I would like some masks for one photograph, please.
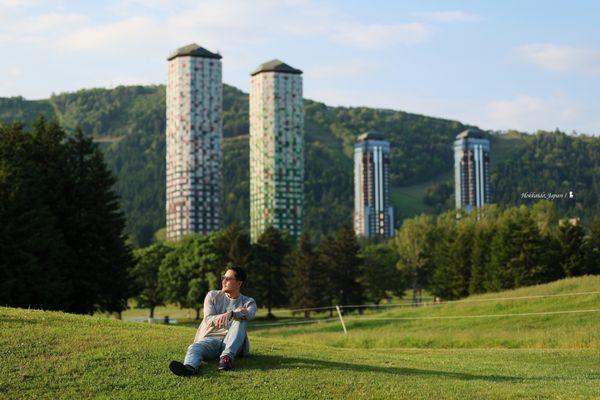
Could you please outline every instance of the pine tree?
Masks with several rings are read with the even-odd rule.
[[[329,284],[338,303],[345,306],[352,305],[361,305],[364,301],[364,297],[363,288],[361,284],[361,260],[358,255],[360,248],[357,242],[354,231],[344,224],[330,240],[325,240],[322,246],[320,246],[321,256],[320,258],[325,261],[326,266],[321,274],[323,281]]]
[[[585,243],[586,263],[586,273],[595,275],[600,274],[600,217],[596,217],[592,222],[590,227],[590,231]]]
[[[476,220],[476,212],[464,218],[457,223],[454,210],[440,217],[437,222],[434,236],[435,240],[433,255],[433,262],[435,266],[428,287],[433,294],[445,299],[457,299],[468,295],[471,276],[472,251],[474,240],[474,232]]]
[[[491,248],[492,252],[490,264],[491,278],[487,286],[488,290],[500,290],[535,284],[543,281],[545,267],[542,263],[543,259],[542,255],[543,251],[541,237],[536,223],[532,218],[526,206],[507,209],[498,220],[496,233],[493,239]]]
[[[287,294],[285,278],[287,274],[287,269],[285,266],[284,260],[290,249],[290,242],[289,237],[284,236],[282,232],[273,227],[268,227],[261,235],[255,245],[255,258],[254,262],[256,275],[254,278],[256,282],[257,292],[261,294],[260,299],[267,307],[268,311],[267,318],[274,318],[272,312],[272,308],[276,306],[283,306],[287,301]]]
[[[112,188],[116,181],[104,163],[102,154],[89,138],[85,138],[81,130],[77,130],[75,136],[67,140],[66,147],[68,155],[67,164],[71,172],[70,177],[71,190],[66,191],[69,214],[65,224],[65,240],[72,251],[71,268],[72,300],[67,310],[80,313],[92,313],[96,310],[112,312],[119,312],[127,307],[127,300],[131,293],[132,288],[129,271],[133,263],[132,255],[124,234],[125,218],[119,207],[118,199]]]
[[[390,245],[385,243],[367,245],[360,251],[359,255],[361,259],[361,275],[360,280],[365,292],[366,299],[376,304],[388,297],[388,292],[393,294],[400,298],[404,297],[404,292],[408,288],[409,283],[405,276],[395,267],[399,257]]]
[[[457,298],[453,294],[453,278],[456,268],[456,257],[453,253],[457,236],[456,212],[452,211],[442,215],[437,219],[434,232],[433,233],[434,243],[432,247],[432,262],[433,266],[428,287],[433,295],[445,299],[452,299]]]
[[[18,307],[33,307],[47,309],[61,309],[66,296],[65,277],[61,270],[64,247],[57,225],[59,221],[47,204],[46,192],[41,182],[45,172],[31,156],[36,153],[31,135],[24,132],[22,126],[17,124],[9,125],[0,125],[0,304]]]
[[[557,235],[560,251],[559,262],[565,277],[579,276],[586,272],[585,259],[585,254],[584,241],[585,233],[579,221],[561,220]]]
[[[320,306],[322,283],[320,279],[319,272],[320,268],[318,256],[313,247],[309,234],[305,232],[301,235],[295,248],[291,253],[287,261],[289,272],[287,283],[290,297],[290,305],[294,308],[308,309]],[[304,310],[305,319],[310,317],[310,310]]]
[[[330,307],[330,316],[333,316],[333,307],[337,304],[341,304],[339,297],[340,289],[337,279],[338,269],[338,263],[336,259],[336,255],[334,250],[335,246],[335,237],[332,233],[324,236],[320,242],[317,251],[321,268],[319,272],[319,278],[323,287],[321,299],[323,305]]]

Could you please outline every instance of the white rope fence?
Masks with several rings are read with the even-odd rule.
[[[415,302],[399,304],[384,304],[350,305],[322,306],[324,307],[289,309],[293,313],[308,311],[314,311],[333,310],[340,306],[341,309],[350,308],[375,308],[398,307],[421,307],[425,305],[441,305],[463,303],[476,303],[496,301],[531,299],[546,298],[572,296],[595,294],[600,294],[600,291],[591,291],[587,292],[567,293],[560,294],[540,295],[510,297],[475,299],[455,300],[449,301],[427,302]]]
[[[487,318],[494,318],[555,315],[566,314],[579,314],[600,312],[600,309],[584,309],[580,310],[549,311],[541,312],[508,313],[496,314],[466,315],[447,316],[407,317],[379,317],[357,316],[346,316],[345,319],[354,321],[365,320],[399,321],[404,320],[437,320]],[[297,309],[291,309],[292,313],[308,311],[319,311],[336,309],[339,318],[332,318],[274,323],[252,324],[252,327],[264,327],[285,326],[333,322],[340,320],[345,334],[347,334],[347,330],[341,309],[356,308],[372,308],[395,307],[412,307],[423,306],[423,303],[411,303],[409,304],[369,305],[353,305],[324,307]],[[442,305],[468,303],[475,303],[512,300],[525,300],[546,298],[600,294],[600,291],[590,291],[586,292],[569,293],[546,295],[538,295],[511,297],[480,299],[472,299],[427,303],[427,305]]]

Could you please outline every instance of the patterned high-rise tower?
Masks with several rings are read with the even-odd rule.
[[[389,180],[390,174],[390,143],[384,139],[383,135],[373,132],[368,132],[359,136],[354,148],[354,187],[355,193],[354,198],[355,202],[354,213],[354,229],[357,236],[372,237],[376,236],[390,238],[394,236],[394,212],[391,202],[391,196]]]
[[[296,238],[301,234],[303,219],[304,143],[304,115],[301,71],[278,60],[273,60],[259,66],[251,75],[250,96],[250,211],[251,239],[255,242],[268,226],[287,231]]]
[[[468,212],[483,205],[491,202],[490,177],[490,142],[484,136],[482,132],[471,130],[466,130],[457,135],[454,145],[455,175],[455,200],[457,209],[464,209]]]
[[[176,240],[186,234],[195,232],[207,234],[220,228],[222,221],[222,193],[223,189],[222,166],[222,79],[220,55],[212,53],[196,44],[192,44],[178,49],[168,57],[168,78],[166,94],[166,208],[167,240]]]

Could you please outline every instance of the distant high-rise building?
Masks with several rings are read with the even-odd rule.
[[[301,234],[303,221],[304,144],[304,117],[302,80],[301,71],[275,59],[261,65],[251,74],[250,97],[250,210],[251,240],[255,242],[268,226],[287,231],[296,238]]]
[[[354,199],[355,203],[354,212],[354,229],[357,236],[372,237],[385,237],[389,238],[394,236],[394,212],[391,202],[391,196],[389,180],[390,172],[390,143],[384,139],[383,135],[373,132],[368,132],[359,136],[354,148],[354,188],[355,194]]]
[[[485,204],[490,203],[491,199],[490,180],[490,142],[484,136],[482,132],[470,129],[457,135],[454,145],[455,175],[455,200],[457,209],[464,209],[468,212]]]
[[[176,240],[189,233],[207,234],[220,228],[222,221],[222,193],[223,189],[222,166],[222,81],[221,55],[212,53],[196,44],[192,44],[178,49],[168,57],[168,75],[166,93],[166,210],[167,240]]]

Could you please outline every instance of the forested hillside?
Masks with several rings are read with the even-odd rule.
[[[402,188],[417,185],[429,186],[425,198],[431,211],[440,212],[452,207],[452,182],[439,182],[439,176],[450,176],[453,166],[452,142],[457,134],[468,127],[462,123],[397,111],[357,107],[331,107],[315,101],[305,100],[306,162],[306,208],[305,229],[321,232],[330,232],[352,221],[352,148],[357,135],[368,130],[380,131],[391,142],[392,154],[391,180],[396,192]],[[48,100],[28,101],[22,98],[0,98],[0,122],[21,121],[28,126],[38,114],[56,118],[70,132],[78,126],[102,145],[107,162],[118,177],[117,187],[128,222],[127,228],[137,244],[146,245],[151,242],[154,232],[165,225],[165,86],[125,86],[112,89],[91,89],[51,96]],[[495,201],[502,205],[520,204],[522,192],[543,191],[547,192],[574,191],[577,197],[568,201],[556,201],[557,208],[561,214],[586,217],[599,210],[597,195],[600,186],[599,139],[568,136],[559,132],[543,132],[535,135],[512,134],[506,135],[491,134],[493,167],[492,180]],[[236,222],[243,226],[248,226],[248,197],[249,187],[248,164],[248,95],[233,87],[223,85],[224,128],[225,224]],[[396,212],[399,219],[412,214],[398,206]]]

